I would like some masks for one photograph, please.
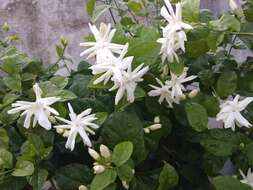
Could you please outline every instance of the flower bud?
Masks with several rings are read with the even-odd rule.
[[[154,123],[160,123],[160,117],[158,116],[157,115],[154,119]]]
[[[88,188],[84,185],[80,185],[78,189],[79,190],[88,190]]]
[[[100,157],[100,155],[94,150],[90,148],[89,147],[88,152],[90,155],[94,160],[98,160]]]
[[[93,167],[94,173],[96,174],[100,174],[104,172],[105,171],[105,167],[102,165],[97,165]]]
[[[150,129],[147,127],[143,129],[145,131],[143,132],[147,134],[150,133]]]
[[[189,98],[194,98],[199,92],[199,90],[197,89],[192,90],[189,94],[188,93]]]
[[[129,183],[126,181],[122,181],[122,184],[125,189],[129,189]]]
[[[180,97],[181,100],[185,100],[186,98],[186,97],[183,93]]]
[[[160,124],[155,124],[150,126],[149,125],[149,129],[152,131],[156,131],[155,130],[161,129],[162,125]]]
[[[62,134],[66,131],[64,129],[60,128],[56,128],[56,132],[59,134]]]
[[[51,123],[56,123],[56,120],[54,116],[49,116],[49,119]]]
[[[69,136],[69,130],[65,130],[62,136],[66,138]]]
[[[231,10],[234,11],[237,9],[238,9],[238,7],[237,3],[233,0],[229,0],[229,5]]]
[[[111,153],[108,147],[102,144],[100,146],[100,154],[105,158],[110,158],[111,157]]]
[[[9,24],[5,22],[2,26],[2,29],[4,32],[8,32],[10,29],[9,25],[7,25]]]

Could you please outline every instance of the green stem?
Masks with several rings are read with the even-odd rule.
[[[253,36],[253,33],[249,33],[239,32],[231,32],[228,34],[235,35],[246,35]]]

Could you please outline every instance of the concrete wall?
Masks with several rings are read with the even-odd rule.
[[[82,51],[78,44],[89,31],[86,24],[89,22],[89,18],[86,13],[85,9],[86,0],[0,0],[0,24],[7,22],[12,27],[12,31],[19,34],[22,40],[19,47],[30,55],[37,58],[42,58],[47,63],[52,63],[55,61],[56,57],[54,46],[59,40],[61,35],[65,36],[70,41],[70,45],[68,49],[69,54],[73,57],[75,62],[80,61],[79,54]],[[216,14],[222,12],[228,9],[228,0],[201,0],[201,6],[204,8],[211,8]]]

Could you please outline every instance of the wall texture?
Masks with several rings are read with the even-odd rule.
[[[89,19],[85,11],[86,0],[0,0],[0,24],[7,22],[12,27],[12,31],[19,34],[22,40],[19,47],[30,55],[37,58],[42,58],[47,63],[52,63],[55,61],[56,57],[54,46],[59,40],[60,36],[64,36],[71,42],[67,52],[73,57],[75,62],[80,61],[79,54],[82,51],[78,44],[89,31],[87,27]],[[228,9],[228,0],[201,0],[201,4],[202,8],[210,8],[217,14]]]

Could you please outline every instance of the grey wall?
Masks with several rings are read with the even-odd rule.
[[[78,44],[89,31],[86,24],[89,22],[89,18],[86,13],[85,8],[86,0],[0,0],[0,24],[7,22],[12,27],[12,31],[19,34],[22,40],[19,45],[19,47],[33,57],[42,58],[46,63],[50,63],[54,62],[56,57],[54,47],[54,45],[58,42],[61,35],[65,36],[70,41],[70,45],[68,49],[69,54],[73,57],[75,62],[80,61],[79,54],[82,51]],[[228,9],[228,0],[201,0],[202,8],[210,8],[216,13],[222,12]]]

